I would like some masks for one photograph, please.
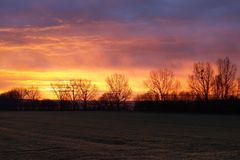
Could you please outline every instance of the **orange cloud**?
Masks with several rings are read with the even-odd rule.
[[[226,56],[230,56],[239,66],[239,48],[236,44],[239,39],[239,33],[234,33],[229,29],[217,29],[213,26],[205,25],[205,23],[197,23],[202,27],[201,30],[189,21],[160,20],[155,17],[145,23],[139,19],[133,22],[129,21],[118,21],[110,20],[95,21],[76,23],[68,23],[63,20],[60,25],[38,27],[40,26],[6,27],[0,27],[0,91],[3,92],[13,87],[28,86],[34,85],[38,86],[43,93],[43,98],[55,98],[51,90],[50,83],[59,80],[63,80],[83,78],[92,80],[99,87],[100,93],[106,91],[105,78],[109,75],[116,72],[125,74],[129,77],[131,86],[135,92],[145,92],[143,81],[147,79],[148,74],[150,70],[166,67],[174,71],[178,79],[181,80],[184,89],[187,89],[186,77],[192,72],[192,64],[197,61],[210,61],[214,63],[217,59]]]

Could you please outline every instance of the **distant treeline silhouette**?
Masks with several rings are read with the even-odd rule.
[[[79,79],[75,79],[67,81],[58,81],[51,84],[50,85],[53,91],[56,96],[57,100],[40,100],[40,92],[37,87],[23,88],[16,88],[4,93],[0,94],[0,110],[50,110],[54,111],[69,110],[69,111],[76,110],[126,110],[147,111],[170,112],[222,113],[240,113],[240,78],[236,78],[237,70],[236,65],[232,63],[228,57],[218,60],[216,64],[217,72],[218,73],[214,74],[213,66],[208,62],[198,62],[194,64],[192,74],[189,75],[188,80],[190,91],[181,91],[181,84],[175,77],[174,73],[170,70],[165,68],[150,72],[148,79],[144,82],[144,86],[148,89],[148,92],[132,97],[132,90],[128,83],[128,79],[125,75],[119,74],[114,74],[106,78],[106,82],[108,87],[108,91],[99,97],[96,96],[98,91],[97,87],[91,80]]]

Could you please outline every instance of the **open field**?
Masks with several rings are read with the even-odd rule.
[[[94,159],[134,159],[138,160],[143,159],[240,159],[240,116],[222,115],[211,115],[161,114],[149,113],[127,112],[0,112],[0,160],[29,160],[38,160],[42,159],[59,160]]]

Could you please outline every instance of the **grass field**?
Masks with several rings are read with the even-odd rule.
[[[0,160],[29,160],[40,160],[44,159],[55,160],[97,159],[134,159],[138,160],[145,159],[236,159],[240,159],[240,116],[222,115],[200,115],[194,114],[190,115],[182,114],[169,114],[126,112],[0,112]]]

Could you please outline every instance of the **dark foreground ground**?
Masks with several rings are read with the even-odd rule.
[[[0,160],[46,160],[65,160],[88,159],[134,159],[138,160],[145,159],[233,159],[240,159],[240,116],[220,115],[202,115],[170,114],[164,114],[125,112],[0,112]]]

